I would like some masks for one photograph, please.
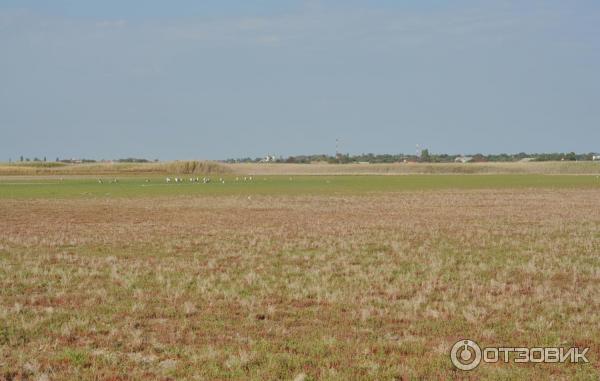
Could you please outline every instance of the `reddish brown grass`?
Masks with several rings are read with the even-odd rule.
[[[600,190],[485,190],[461,192],[447,191],[338,197],[315,196],[183,197],[140,199],[0,200],[0,379],[94,379],[116,380],[139,379],[377,379],[522,378],[594,378],[599,370],[600,320]],[[590,346],[590,365],[483,365],[474,373],[462,374],[452,368],[448,356],[450,345],[463,336],[477,340],[483,345]]]

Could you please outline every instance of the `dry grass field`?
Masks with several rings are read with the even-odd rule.
[[[36,162],[10,163],[0,163],[0,176],[13,176],[18,175],[22,176],[55,175],[66,175],[70,176],[77,175],[110,175],[118,174],[132,176],[138,175],[169,174],[177,173],[182,174],[193,174],[197,173],[208,174],[225,173],[230,172],[229,168],[216,162],[206,161],[174,161],[172,162],[130,163],[97,163],[67,164],[58,162]]]
[[[580,162],[561,161],[557,162],[495,162],[473,163],[405,163],[375,164],[331,164],[323,163],[307,164],[251,163],[229,164],[223,165],[235,172],[246,173],[253,173],[261,175],[287,175],[291,174],[298,175],[333,175],[342,175],[365,174],[373,175],[422,174],[600,174],[600,162]]]
[[[430,174],[600,174],[600,162],[574,162],[570,161],[552,162],[500,162],[478,163],[401,163],[379,164],[329,164],[325,163],[303,164],[263,163],[245,163],[229,164],[206,161],[175,161],[173,162],[141,163],[108,163],[68,164],[48,162],[0,163],[0,176],[5,175],[106,175],[114,174],[133,175],[204,173],[227,173],[269,175],[350,175],[361,174],[365,175]]]
[[[167,380],[286,379],[290,380],[529,379],[598,379],[600,369],[600,186],[554,188],[545,186],[536,188],[478,189],[442,189],[349,193],[168,194],[114,197],[2,197],[0,205],[0,380]],[[485,346],[533,346],[590,347],[589,364],[483,364],[471,373],[455,370],[449,359],[449,348],[460,338],[470,338]]]

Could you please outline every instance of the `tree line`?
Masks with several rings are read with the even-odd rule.
[[[338,163],[342,164],[349,163],[387,163],[410,162],[449,163],[458,160],[472,162],[505,162],[528,161],[587,161],[598,160],[599,153],[577,153],[573,152],[561,153],[527,153],[523,152],[512,154],[503,153],[499,154],[486,154],[478,153],[470,155],[442,154],[430,153],[428,149],[424,149],[418,154],[375,154],[371,153],[355,155],[346,154],[328,155],[324,154],[306,155],[299,155],[286,157],[282,157],[266,160],[263,158],[250,158],[228,159],[224,162],[231,163],[257,163],[265,161],[279,163],[312,163],[317,162]]]

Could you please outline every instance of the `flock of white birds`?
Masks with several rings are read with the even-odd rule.
[[[208,184],[212,181],[210,177],[202,177],[201,179],[198,177],[189,177],[188,182],[193,183],[198,183],[202,182],[204,184]],[[166,183],[183,183],[187,181],[183,178],[177,177],[166,177],[165,180]],[[254,181],[252,176],[246,176],[242,178],[238,177],[235,178],[235,182],[243,181],[248,182]],[[116,178],[113,179],[108,182],[114,185],[120,181]],[[225,184],[225,179],[221,177],[218,180],[219,183]],[[100,178],[96,181],[100,184],[104,184],[104,180]],[[146,178],[145,180],[146,184],[150,182],[150,178]],[[62,177],[60,180],[63,181]]]
[[[197,183],[202,182],[203,184],[207,184],[211,182],[212,181],[210,177],[204,177],[201,179],[198,177],[191,177],[187,180],[191,183]],[[178,177],[168,177],[164,180],[168,183],[174,182],[175,183],[181,183],[185,182],[185,179]],[[250,181],[254,180],[252,176],[248,176],[250,177],[243,177],[244,182]],[[225,179],[221,178],[218,179],[219,183],[225,184]],[[235,179],[236,183],[240,181],[240,177],[236,177]]]

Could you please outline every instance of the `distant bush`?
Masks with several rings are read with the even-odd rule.
[[[148,163],[151,161],[146,159],[140,158],[125,158],[123,159],[118,159],[117,162],[122,163]]]
[[[173,173],[186,174],[214,174],[230,172],[230,169],[217,162],[205,161],[174,161],[176,162],[165,163],[164,166],[167,172]]]
[[[57,162],[50,162],[34,161],[32,162],[25,162],[13,163],[12,165],[23,167],[47,168],[51,168],[67,166],[66,165],[65,163]]]

